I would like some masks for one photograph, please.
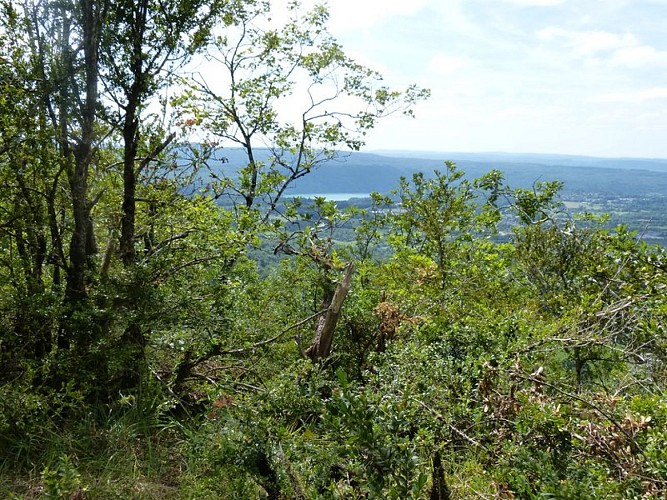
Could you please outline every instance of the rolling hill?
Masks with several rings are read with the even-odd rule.
[[[634,196],[667,195],[667,159],[600,158],[577,156],[530,154],[486,153],[436,153],[403,151],[395,152],[384,152],[370,153],[350,153],[318,167],[310,174],[298,180],[289,191],[291,195],[317,193],[353,193],[388,192],[396,187],[401,176],[410,176],[416,171],[432,172],[436,169],[444,169],[444,160],[452,160],[471,178],[476,178],[493,169],[501,170],[505,174],[508,184],[515,187],[530,187],[537,181],[559,180],[564,183],[564,193],[591,194],[595,193],[607,196]],[[212,162],[213,169],[221,169],[231,176],[246,163],[242,149],[226,148],[217,155],[226,158],[228,162]],[[268,150],[260,150],[259,157],[265,160],[268,156]]]

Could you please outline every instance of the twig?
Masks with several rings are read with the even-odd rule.
[[[631,434],[620,425],[615,418],[597,405],[581,397],[563,390],[558,387],[543,380],[532,377],[526,377],[520,374],[516,374],[517,377],[537,384],[546,386],[567,397],[578,401],[592,408],[605,418],[627,438],[635,451],[642,454],[644,453],[642,449]]]
[[[199,258],[194,259],[174,267],[171,269],[162,273],[157,272],[151,277],[150,282],[154,283],[165,280],[183,269],[199,264],[221,258],[219,255],[214,255],[210,256]]]
[[[329,310],[325,309],[315,313],[304,319],[288,327],[273,337],[256,343],[248,347],[229,350],[220,352],[220,355],[233,354],[237,354],[249,351],[276,341],[290,331],[294,329],[299,327],[315,318],[324,314]]]
[[[180,233],[172,236],[160,242],[151,250],[150,255],[154,255],[167,246],[174,242],[178,240],[186,238],[197,230],[193,229],[188,229]]]
[[[451,430],[471,443],[479,447],[488,452],[490,451],[482,444],[466,434],[462,431],[450,423],[446,421],[443,415],[442,415],[421,401],[412,396],[409,396],[409,400],[410,399],[416,402],[428,411],[433,415],[440,421],[446,424]]]
[[[142,159],[137,169],[136,173],[137,177],[148,165],[152,161],[164,151],[171,143],[176,137],[176,133],[173,132],[167,136],[164,141],[157,145],[146,157]]]

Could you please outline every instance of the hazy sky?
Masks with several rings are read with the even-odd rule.
[[[417,119],[390,118],[369,135],[366,149],[410,149],[452,151],[503,151],[667,158],[667,0],[330,0],[331,30],[351,56],[383,73],[390,84],[416,83],[432,90],[432,98],[416,109]]]

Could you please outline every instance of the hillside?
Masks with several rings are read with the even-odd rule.
[[[291,194],[330,193],[353,193],[388,192],[396,187],[401,176],[409,176],[418,171],[432,172],[437,169],[443,170],[445,160],[454,160],[470,179],[478,177],[492,169],[502,170],[510,186],[529,188],[537,181],[558,180],[564,182],[564,194],[596,194],[620,196],[634,196],[661,195],[667,192],[667,160],[625,159],[598,158],[578,156],[495,153],[448,153],[404,152],[360,153],[354,152],[343,156],[339,159],[320,166],[309,175],[299,180],[291,190]],[[229,163],[213,162],[214,169],[225,169],[232,173],[246,162],[241,149],[229,148],[220,151],[217,156],[228,159]],[[268,151],[260,151],[260,159],[266,159]]]

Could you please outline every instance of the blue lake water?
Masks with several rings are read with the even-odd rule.
[[[305,193],[301,194],[301,193],[294,194],[290,193],[289,195],[284,195],[288,198],[296,198],[294,197],[309,198],[322,197],[328,200],[333,201],[346,201],[352,198],[369,198],[371,194],[367,193]]]

